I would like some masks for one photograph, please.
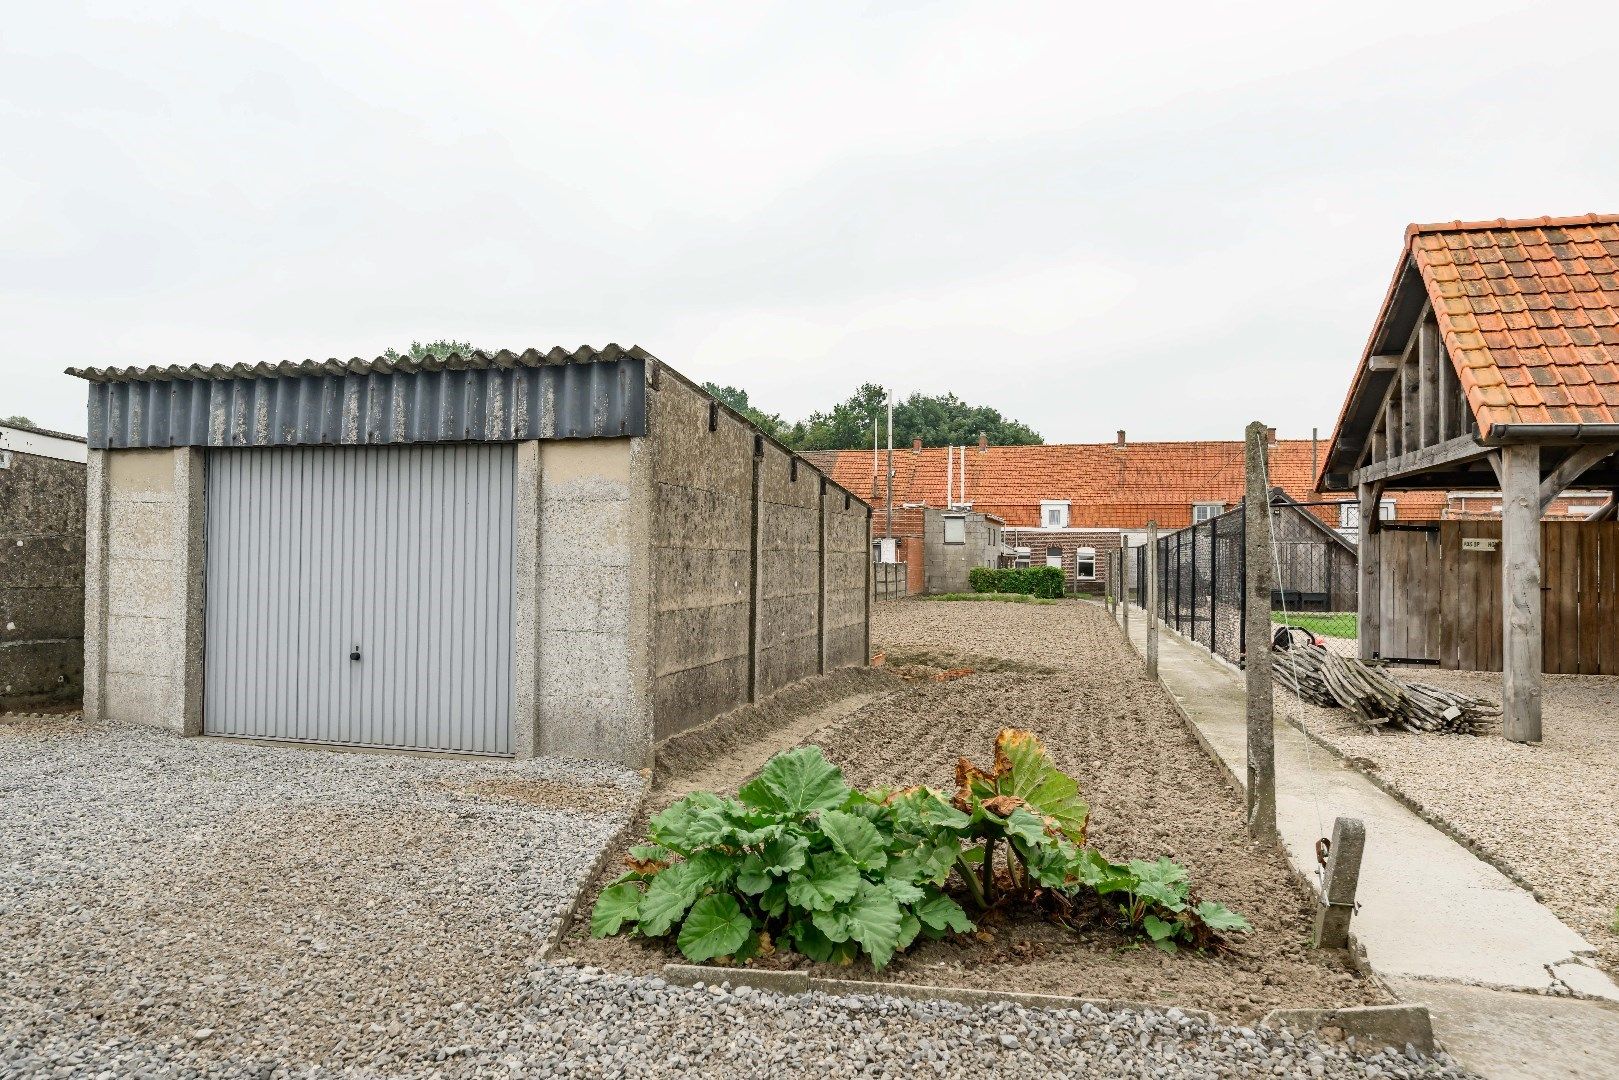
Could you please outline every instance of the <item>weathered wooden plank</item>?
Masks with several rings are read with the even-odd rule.
[[[1359,658],[1369,660],[1380,652],[1382,645],[1379,634],[1380,620],[1380,539],[1382,534],[1371,531],[1370,524],[1378,503],[1378,493],[1374,485],[1367,484],[1360,487],[1357,492],[1360,521],[1357,556],[1357,599],[1358,621],[1357,631]]]
[[[1579,572],[1577,597],[1579,630],[1578,635],[1578,672],[1584,674],[1601,674],[1601,627],[1600,618],[1601,596],[1601,576],[1599,534],[1600,526],[1580,523],[1570,526],[1578,542],[1578,568]]]
[[[1427,447],[1444,441],[1440,416],[1444,390],[1440,366],[1443,352],[1436,323],[1425,319],[1418,328],[1417,358],[1420,446]]]
[[[1442,534],[1437,532],[1423,533],[1425,562],[1421,585],[1418,594],[1425,600],[1423,617],[1425,634],[1423,658],[1438,661],[1442,655],[1443,628],[1442,619],[1443,593],[1441,586],[1444,572]]]
[[[1595,530],[1599,552],[1598,588],[1599,642],[1599,674],[1619,675],[1619,522],[1604,522],[1588,526]]]
[[[1451,600],[1461,595],[1461,562],[1459,522],[1447,521],[1441,523],[1439,531],[1441,571],[1437,585],[1440,593],[1439,601],[1440,647],[1438,657],[1441,668],[1455,669],[1460,665],[1460,636],[1458,632],[1457,610],[1461,606]]]

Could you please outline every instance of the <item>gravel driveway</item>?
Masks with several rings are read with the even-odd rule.
[[[0,1014],[0,1070],[30,1071],[22,1062],[53,1039],[80,1048],[113,1039],[205,1060],[323,1062],[393,1069],[445,1046],[460,1016],[506,1014],[541,942],[602,847],[632,809],[643,780],[621,766],[547,760],[523,762],[340,752],[191,739],[127,727],[99,728],[73,719],[0,720]],[[93,1051],[84,1060],[107,1063],[106,1051]]]

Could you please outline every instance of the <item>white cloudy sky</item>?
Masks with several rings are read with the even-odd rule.
[[[869,380],[986,402],[1031,423],[1051,441],[1235,436],[1256,417],[1294,436],[1330,427],[1410,221],[1611,211],[1619,206],[1619,122],[1612,107],[1614,8],[1581,3],[1123,4],[892,3],[546,4],[145,3],[16,5],[0,28],[0,411],[82,431],[84,385],[60,373],[66,365],[226,362],[373,354],[416,338],[458,337],[488,348],[637,342],[691,376],[743,385],[766,408],[797,417]]]

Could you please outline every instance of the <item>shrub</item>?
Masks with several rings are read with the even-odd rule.
[[[1184,870],[1169,860],[1116,864],[1084,846],[1088,809],[1076,782],[1055,767],[1036,735],[1002,728],[996,740],[993,772],[958,759],[956,793],[950,802],[926,787],[861,794],[845,785],[841,772],[813,745],[778,754],[733,799],[696,791],[651,819],[650,843],[630,849],[626,873],[601,892],[590,919],[593,937],[626,932],[660,938],[673,935],[678,949],[694,963],[717,958],[743,960],[784,945],[819,962],[849,962],[863,952],[878,969],[921,936],[935,938],[976,929],[972,917],[943,889],[954,871],[971,906],[980,912],[1021,902],[1038,906],[1070,926],[1081,900],[1092,894],[1117,911],[1121,926],[1172,952],[1179,941],[1199,948],[1218,943],[1221,932],[1248,930],[1247,922],[1221,905],[1195,899]]]
[[[991,592],[1023,594],[1049,599],[1061,598],[1064,594],[1065,576],[1062,568],[1049,566],[1017,568],[1000,568],[976,567],[969,570],[969,585],[976,592]]]

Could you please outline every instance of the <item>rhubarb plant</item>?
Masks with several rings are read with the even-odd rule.
[[[973,913],[1031,904],[1068,923],[1088,896],[1098,897],[1127,929],[1167,951],[1218,944],[1222,934],[1248,930],[1246,921],[1220,904],[1196,898],[1183,868],[1167,859],[1114,863],[1086,845],[1088,808],[1075,781],[1056,768],[1037,736],[1005,728],[997,736],[993,769],[980,769],[963,756],[957,763],[957,790],[951,800],[926,787],[862,793],[847,786],[841,772],[813,745],[779,754],[733,798],[696,791],[651,819],[649,843],[630,849],[627,872],[601,892],[591,918],[592,935],[632,934],[672,939],[687,959],[743,961],[784,946],[820,962],[849,963],[862,954],[879,969],[919,938],[974,931],[976,919],[946,891],[954,876]]]

